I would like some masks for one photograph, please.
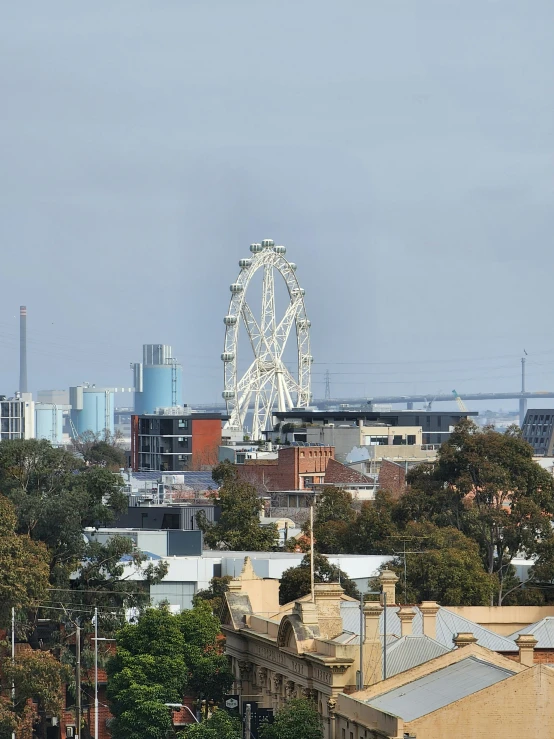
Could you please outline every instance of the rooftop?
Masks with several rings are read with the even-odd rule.
[[[412,721],[510,677],[516,673],[471,656],[404,685],[367,700],[368,705],[380,711],[400,718],[406,721]]]

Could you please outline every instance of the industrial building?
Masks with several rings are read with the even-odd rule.
[[[222,422],[227,418],[217,413],[194,413],[184,406],[158,408],[156,413],[141,415],[133,414],[131,422],[131,464],[133,470],[171,471],[198,470],[214,466],[218,459],[218,448],[221,443]]]
[[[64,425],[64,416],[68,414],[70,410],[70,406],[51,403],[35,402],[35,438],[49,440],[53,446],[58,446],[64,443],[63,433]]]
[[[552,457],[554,454],[554,408],[548,408],[546,409],[529,409],[526,413],[522,429],[522,438],[532,446],[536,456]]]
[[[14,397],[7,397],[4,395],[0,395],[0,440],[17,439],[29,439],[35,437],[35,421],[34,404],[31,393],[21,393],[17,392]]]
[[[71,408],[70,419],[72,436],[79,436],[87,432],[91,432],[100,435],[106,432],[113,436],[114,427],[115,388],[100,388],[93,385],[84,384],[79,386],[69,387]]]
[[[134,410],[137,415],[154,414],[157,408],[177,407],[182,405],[183,390],[182,385],[183,366],[173,357],[172,346],[159,344],[144,344],[143,349],[143,362],[131,364],[134,380]]]

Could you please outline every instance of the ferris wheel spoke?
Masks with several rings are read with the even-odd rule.
[[[261,333],[267,343],[271,348],[274,344],[275,334],[275,309],[274,286],[273,265],[267,263],[264,267],[264,271],[262,291],[262,305],[261,328]]]
[[[281,359],[291,330],[296,318],[299,308],[301,304],[299,298],[295,297],[287,308],[285,314],[278,325],[275,330],[275,353],[278,358]]]
[[[271,351],[266,338],[263,334],[248,304],[244,301],[241,311],[247,331],[254,355],[254,356],[258,356],[261,344],[264,343],[266,352],[271,353]]]

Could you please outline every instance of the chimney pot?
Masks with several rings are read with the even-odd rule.
[[[460,632],[453,637],[453,641],[455,646],[459,648],[473,644],[478,642],[477,638],[470,632]]]
[[[534,650],[537,643],[538,643],[535,637],[531,634],[519,634],[515,642],[519,650],[519,661],[523,666],[532,667],[534,663]]]
[[[436,616],[440,608],[437,602],[433,601],[424,601],[420,604],[419,608],[422,614],[423,620],[423,634],[431,638],[436,639]]]
[[[396,605],[396,584],[400,578],[392,571],[388,569],[386,569],[381,572],[379,579],[383,594],[386,595],[386,601],[387,605]]]
[[[410,607],[402,606],[397,613],[401,623],[401,636],[403,637],[408,635],[412,635],[413,631],[413,620],[415,617],[415,611]]]

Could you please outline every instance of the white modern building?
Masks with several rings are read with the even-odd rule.
[[[17,439],[27,439],[34,438],[35,434],[35,423],[34,404],[31,393],[16,393],[14,397],[7,397],[4,395],[0,395],[0,440]]]

